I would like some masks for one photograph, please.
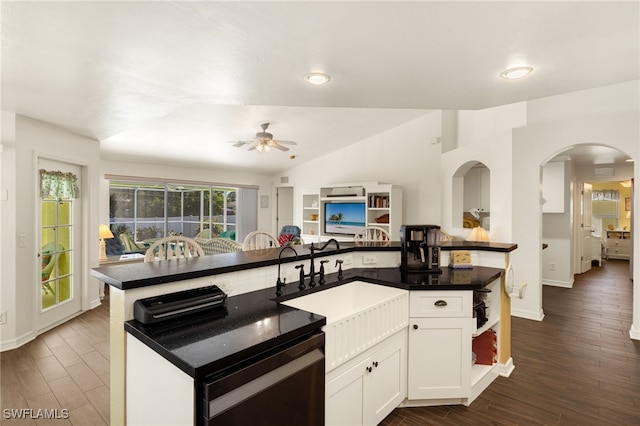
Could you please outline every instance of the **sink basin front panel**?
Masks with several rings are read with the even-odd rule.
[[[408,326],[409,292],[405,290],[358,281],[344,285],[283,302],[283,304],[325,316],[328,322],[323,328],[325,335],[325,357],[326,373],[381,341]]]

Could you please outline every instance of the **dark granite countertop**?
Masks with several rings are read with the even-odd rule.
[[[318,329],[326,324],[326,319],[322,316],[303,311],[273,301],[274,291],[259,290],[252,292],[228,297],[224,308],[215,310],[208,314],[201,314],[152,325],[145,325],[135,320],[125,322],[125,330],[192,377],[198,379],[246,360],[272,348]]]
[[[179,259],[166,262],[131,262],[123,264],[106,264],[91,270],[91,275],[101,281],[122,290],[135,288],[238,271],[253,268],[273,265],[277,265],[280,248],[213,255],[187,259]],[[339,251],[332,245],[323,251],[314,253],[316,258],[337,254],[358,251],[399,251],[401,247],[400,242],[393,242],[387,245],[376,243],[351,243],[341,242]],[[518,245],[509,243],[487,243],[463,241],[442,242],[441,250],[447,251],[454,250],[472,250],[502,252],[508,253],[516,249]],[[298,256],[298,261],[310,258],[309,245],[295,246]],[[282,263],[292,262],[296,260],[291,250],[287,250],[282,253]]]
[[[127,331],[193,378],[198,379],[252,357],[290,340],[304,335],[325,325],[327,320],[322,316],[282,305],[278,302],[359,280],[411,290],[472,290],[482,288],[501,276],[503,269],[484,267],[475,267],[469,270],[454,270],[443,267],[442,274],[404,273],[398,268],[364,268],[345,271],[343,279],[338,282],[336,274],[328,274],[326,285],[300,291],[295,282],[285,286],[281,297],[275,299],[275,287],[229,297],[224,310],[185,319],[174,320],[164,324],[146,326],[135,320],[126,321],[125,327]]]

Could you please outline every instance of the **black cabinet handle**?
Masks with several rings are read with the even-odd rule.
[[[378,362],[376,361],[377,362],[373,362],[373,367],[378,367]]]
[[[416,330],[420,327],[416,324],[414,324],[413,327],[414,330]]]
[[[447,302],[444,300],[437,300],[434,304],[434,305],[439,307],[443,307],[447,306]]]
[[[366,371],[370,373],[372,372],[372,367],[366,367]]]

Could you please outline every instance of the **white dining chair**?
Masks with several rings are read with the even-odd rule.
[[[182,258],[191,258],[205,255],[202,248],[194,239],[181,236],[170,236],[156,240],[147,250],[145,254],[144,262],[151,262],[161,260],[168,260]]]
[[[379,227],[373,226],[368,226],[362,228],[358,230],[354,236],[354,242],[358,243],[373,242],[379,243],[383,242],[389,245],[390,241],[390,234],[384,229]]]
[[[246,236],[243,242],[243,249],[244,251],[265,249],[270,248],[281,247],[276,237],[267,232],[261,231],[253,231]]]

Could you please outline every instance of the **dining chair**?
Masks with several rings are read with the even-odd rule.
[[[151,262],[161,260],[167,260],[183,258],[191,258],[205,255],[202,248],[194,239],[182,236],[170,236],[156,240],[147,250],[145,254],[144,262]]]
[[[253,231],[246,236],[243,242],[243,251],[256,250],[270,248],[280,247],[280,245],[277,238],[267,232],[261,231]]]
[[[354,236],[354,242],[358,243],[367,242],[379,242],[390,243],[390,234],[384,229],[379,227],[373,226],[368,226],[362,228],[358,230]]]

